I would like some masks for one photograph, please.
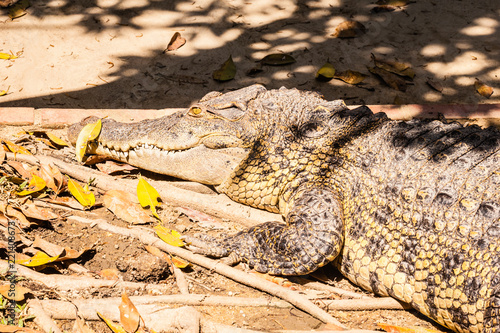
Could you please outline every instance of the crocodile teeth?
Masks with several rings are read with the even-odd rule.
[[[144,155],[144,150],[141,148],[137,148],[134,150],[137,156],[139,157],[143,157]]]

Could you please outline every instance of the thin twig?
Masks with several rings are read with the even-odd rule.
[[[35,316],[34,320],[38,327],[42,329],[45,332],[50,333],[48,332],[57,333],[63,333],[56,324],[46,312],[38,299],[30,299],[28,302],[28,313]]]
[[[330,300],[321,299],[315,301],[316,304],[328,310],[360,311],[367,310],[404,310],[411,309],[410,305],[396,300],[390,297],[380,297],[382,298],[360,299]]]
[[[336,294],[342,297],[352,298],[357,299],[372,299],[374,298],[364,294],[354,292],[331,286],[327,284],[319,282],[313,281],[299,277],[288,277],[291,281],[299,284],[305,287],[322,291],[324,291]]]
[[[178,287],[180,292],[184,295],[188,295],[189,293],[189,288],[184,273],[178,268],[174,266],[176,265],[172,265],[174,272],[174,273],[176,280],[177,287]]]

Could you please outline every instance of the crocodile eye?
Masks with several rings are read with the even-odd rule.
[[[327,132],[329,127],[324,124],[325,123],[314,121],[316,122],[310,122],[303,125],[299,128],[299,131],[302,136],[310,138],[316,138],[321,136]]]
[[[200,116],[202,112],[202,109],[198,107],[191,107],[189,110],[188,114],[194,116]]]

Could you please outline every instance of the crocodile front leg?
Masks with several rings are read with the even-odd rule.
[[[245,230],[221,240],[218,245],[224,248],[222,252],[214,249],[207,254],[216,255],[229,255],[232,261],[236,262],[241,261],[246,262],[257,271],[277,275],[303,275],[311,272],[333,260],[340,252],[344,238],[343,221],[340,204],[336,196],[331,190],[324,187],[315,188],[302,185],[291,198],[287,206],[286,225],[278,222],[268,222]]]

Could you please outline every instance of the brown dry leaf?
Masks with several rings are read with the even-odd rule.
[[[15,285],[15,289],[11,291],[11,286],[10,284],[0,285],[0,294],[6,298],[10,300],[15,300],[13,301],[19,302],[23,301],[25,298],[25,294],[33,292],[29,289],[21,286]],[[0,332],[2,332],[1,329]]]
[[[139,205],[136,197],[132,194],[125,191],[117,190],[110,190],[105,193],[103,197],[104,206],[110,210],[114,214],[119,218],[127,222],[134,224],[144,224],[155,220],[143,209]]]
[[[166,243],[173,246],[181,247],[185,245],[185,244],[182,239],[180,239],[181,235],[176,231],[171,229],[166,228],[160,225],[156,225],[154,229],[159,237],[161,239]]]
[[[103,269],[97,274],[103,278],[107,280],[116,280],[120,279],[120,274],[119,270],[115,269]]]
[[[390,12],[391,12],[397,9],[397,7],[389,5],[380,5],[372,8],[371,11],[373,13]]]
[[[2,207],[2,212],[8,217],[13,217],[19,221],[19,227],[23,229],[27,228],[31,226],[31,224],[24,215],[19,211],[15,209],[11,206],[7,205]]]
[[[46,184],[44,180],[40,177],[34,174],[32,174],[32,176],[29,182],[28,187],[20,192],[17,192],[17,195],[22,196],[23,196],[35,193],[41,191],[46,188]]]
[[[0,164],[2,164],[5,159],[6,154],[4,148],[3,150],[3,146],[0,146]]]
[[[26,179],[26,180],[31,178],[31,174],[30,173],[20,162],[16,161],[7,161],[7,164],[11,166],[13,168],[20,174],[22,178]]]
[[[401,7],[406,6],[408,1],[406,0],[379,0],[375,3],[378,5],[386,5],[390,6]]]
[[[110,174],[119,172],[132,171],[139,169],[129,164],[123,163],[118,163],[114,161],[108,160],[104,163],[100,163],[96,164],[96,166],[102,173]]]
[[[46,164],[42,163],[40,169],[40,176],[45,180],[47,187],[51,189],[55,193],[56,197],[65,187],[67,185],[66,180],[58,168],[50,164]]]
[[[366,77],[366,75],[356,71],[347,70],[342,72],[337,73],[334,77],[335,79],[339,79],[349,84],[355,85],[363,81]]]
[[[369,67],[368,70],[372,73],[377,75],[390,87],[396,90],[404,92],[406,91],[407,87],[405,80],[395,74],[392,73],[380,68],[376,67]]]
[[[233,61],[232,56],[230,56],[222,65],[219,69],[213,72],[212,76],[214,80],[222,82],[227,81],[228,81],[234,78],[236,73],[236,67]]]
[[[81,187],[81,185],[75,181],[74,181],[68,177],[68,189],[71,194],[75,197],[82,206],[87,207],[92,207],[95,203],[95,197],[93,193],[88,189],[88,184],[85,185],[85,188]]]
[[[441,82],[436,81],[429,78],[428,78],[426,82],[430,87],[439,92],[442,92],[443,90],[443,86]]]
[[[23,147],[13,143],[13,142],[6,140],[2,140],[9,150],[11,152],[15,154],[19,154],[32,155],[30,151]]]
[[[71,197],[56,197],[58,198],[50,199],[45,200],[50,203],[56,204],[75,209],[80,210],[85,210],[85,207],[78,202],[75,198]]]
[[[481,81],[478,79],[475,80],[474,86],[477,92],[484,97],[488,98],[492,95],[494,91],[493,88],[485,84]]]
[[[58,215],[51,210],[42,207],[38,207],[32,202],[31,202],[21,206],[21,210],[23,214],[27,217],[46,221],[53,220],[59,218],[59,215]]]
[[[48,139],[44,138],[40,138],[36,137],[34,141],[41,142],[49,147],[53,149],[57,149],[57,147]]]
[[[127,333],[127,331],[121,326],[112,322],[112,321],[108,319],[98,312],[97,313],[97,314],[107,325],[114,333]]]
[[[274,54],[271,54],[264,57],[260,62],[261,65],[280,66],[295,63],[296,61],[291,55],[283,53],[278,53]]]
[[[385,60],[377,59],[375,55],[371,54],[372,59],[376,67],[401,76],[406,77],[413,79],[415,75],[415,73],[409,64],[395,61],[389,61]]]
[[[84,320],[78,317],[75,321],[75,323],[72,330],[73,333],[95,333],[95,331],[88,327]]]
[[[345,21],[341,23],[336,27],[334,33],[330,36],[337,38],[353,38],[361,35],[365,33],[366,33],[366,27],[361,23],[356,21],[350,20],[352,21]]]
[[[167,47],[164,51],[164,53],[169,51],[173,51],[178,49],[183,46],[186,42],[186,39],[182,37],[180,33],[179,32],[175,32],[170,41]]]
[[[120,306],[119,304],[120,318],[120,322],[125,330],[129,332],[134,332],[138,329],[140,322],[140,315],[137,309],[131,301],[127,295],[125,291],[124,291],[121,298],[122,298]]]
[[[384,331],[392,333],[438,333],[439,331],[431,329],[427,329],[422,327],[415,327],[409,328],[392,325],[381,323],[377,323],[377,327],[378,326],[384,330]]]

